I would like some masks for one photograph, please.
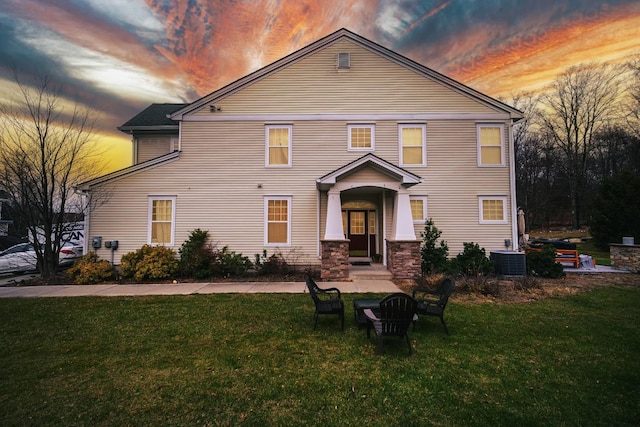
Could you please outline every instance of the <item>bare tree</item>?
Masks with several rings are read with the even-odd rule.
[[[539,100],[533,93],[519,93],[514,95],[508,100],[502,100],[506,103],[522,111],[524,117],[513,126],[513,133],[516,179],[517,198],[518,206],[523,208],[528,216],[530,209],[530,203],[534,198],[534,192],[535,182],[538,175],[538,161],[540,157],[540,151],[538,148],[538,139],[535,130],[536,119],[539,115],[537,107]]]
[[[626,115],[628,128],[631,134],[640,139],[640,54],[626,64],[627,68],[630,72],[630,77],[628,80],[627,92],[629,96],[627,104],[628,109]]]
[[[582,195],[586,185],[589,161],[596,144],[595,135],[602,129],[619,118],[619,95],[621,91],[622,68],[608,65],[583,64],[571,67],[557,77],[543,97],[544,115],[543,124],[546,133],[562,155],[562,160],[559,164],[567,181],[572,218],[572,225],[576,230],[581,224]]]
[[[5,190],[14,214],[26,227],[36,250],[38,267],[43,280],[48,281],[55,277],[59,259],[59,253],[69,226],[73,226],[74,219],[69,220],[69,213],[82,214],[84,207],[82,198],[73,191],[76,185],[100,174],[101,168],[94,140],[94,119],[90,109],[82,107],[79,102],[70,101],[62,95],[61,86],[57,85],[48,77],[38,77],[32,82],[24,82],[14,73],[17,88],[15,98],[0,105],[0,187]]]

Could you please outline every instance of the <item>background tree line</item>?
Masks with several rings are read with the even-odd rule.
[[[621,236],[633,236],[640,241],[640,108],[640,56],[623,65],[597,64],[580,64],[569,68],[561,74],[540,94],[525,93],[515,96],[507,102],[524,112],[525,118],[514,126],[517,204],[525,210],[529,229],[544,228],[561,225],[579,229],[589,225],[596,244],[604,248],[611,242],[620,242]]]

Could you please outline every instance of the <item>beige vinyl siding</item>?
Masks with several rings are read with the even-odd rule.
[[[480,168],[477,161],[477,117],[498,111],[346,41],[341,41],[215,103],[222,109],[212,114],[206,107],[194,114],[205,120],[209,114],[222,121],[185,121],[181,123],[182,147],[179,159],[142,172],[112,181],[107,185],[111,195],[109,203],[91,212],[89,237],[100,235],[105,240],[119,240],[120,245],[115,254],[116,265],[122,255],[148,243],[148,196],[176,196],[175,250],[198,228],[209,231],[212,243],[251,257],[265,249],[264,197],[291,197],[291,244],[285,247],[267,249],[269,255],[280,250],[287,260],[303,264],[319,264],[318,245],[324,234],[326,215],[326,193],[319,193],[315,186],[317,179],[363,156],[363,152],[348,151],[348,125],[355,123],[349,120],[287,119],[286,114],[356,114],[366,116],[362,123],[375,124],[375,155],[395,165],[399,165],[398,124],[407,122],[426,125],[426,145],[427,167],[412,167],[408,170],[422,178],[422,183],[410,188],[410,194],[428,197],[428,213],[448,243],[452,257],[462,250],[462,243],[472,241],[489,250],[504,249],[504,239],[512,239],[508,142],[505,147],[506,167]],[[292,125],[291,168],[265,168],[265,126],[274,124]],[[478,196],[499,196],[507,198],[507,224],[479,224]],[[170,135],[139,138],[138,163],[168,153]],[[384,220],[385,236],[377,235],[380,249],[391,235],[394,191],[382,190],[376,197],[380,222]],[[391,113],[409,117],[414,113],[469,114],[469,120],[435,119],[422,121],[377,119],[373,116]],[[344,179],[355,184],[392,179],[374,169],[363,169]],[[351,69],[338,71],[335,65],[338,52],[351,52]],[[284,114],[282,120],[270,121],[254,119],[260,114]],[[344,199],[367,199],[354,192],[343,192]],[[418,239],[425,226],[416,223],[415,230]],[[108,257],[107,251],[103,248],[97,255]],[[224,115],[234,115],[233,120],[225,121]],[[505,142],[509,126],[505,123]]]
[[[506,147],[507,166],[499,168],[483,168],[477,166],[477,150],[473,145],[476,140],[476,124],[471,121],[443,121],[439,122],[429,122],[427,148],[429,166],[424,169],[411,169],[423,178],[423,183],[410,188],[412,194],[426,195],[428,199],[428,216],[433,219],[436,227],[443,232],[442,237],[448,243],[451,257],[462,251],[464,242],[474,242],[489,250],[505,249],[504,239],[512,239],[511,213],[511,203],[509,183],[509,146]],[[507,224],[479,224],[478,196],[498,196],[507,198]],[[415,229],[417,237],[424,229],[424,225],[416,225]]]
[[[377,183],[394,181],[394,179],[383,173],[378,171],[371,168],[365,168],[349,175],[343,179],[338,182],[357,183],[361,183],[372,182]]]
[[[189,149],[181,151],[180,160],[113,182],[112,201],[92,214],[90,235],[102,235],[105,240],[121,240],[118,256],[147,242],[147,217],[148,195],[176,195],[176,250],[194,228],[209,230],[213,242],[251,257],[264,249],[264,196],[292,196],[292,241],[290,246],[280,250],[285,254],[295,253],[299,262],[318,263],[317,246],[324,233],[324,212],[320,224],[321,231],[318,236],[316,179],[360,157],[362,153],[348,152],[346,146],[347,135],[345,122],[304,121],[293,123],[292,169],[272,169],[264,167],[264,122],[190,122],[183,125],[183,139],[189,140]],[[452,255],[462,250],[462,242],[473,241],[488,249],[502,249],[504,239],[511,237],[510,216],[507,224],[489,225],[478,223],[478,195],[507,196],[509,206],[508,168],[477,168],[476,127],[474,121],[434,121],[428,123],[427,151],[430,166],[411,169],[425,181],[411,188],[411,194],[426,195],[429,200],[429,214],[447,241]],[[376,122],[377,139],[375,154],[397,165],[398,160],[397,123],[393,121]],[[365,169],[348,177],[353,181],[390,179],[377,171]],[[392,230],[393,192],[387,190],[386,229],[388,238]],[[416,224],[415,229],[418,239],[423,227]],[[323,210],[327,198],[323,195]]]
[[[281,70],[225,98],[215,101],[215,105],[221,107],[221,111],[213,113],[217,116],[244,114],[271,114],[294,113],[298,114],[381,113],[467,113],[494,112],[489,107],[406,68],[345,40],[332,45]],[[339,52],[351,52],[351,68],[347,70],[336,70],[336,59]],[[207,106],[195,114],[202,115],[211,114]]]
[[[165,135],[143,136],[138,138],[137,147],[137,158],[136,163],[140,163],[152,159],[162,156],[170,152],[170,141],[173,137],[177,138],[177,135],[170,135]]]

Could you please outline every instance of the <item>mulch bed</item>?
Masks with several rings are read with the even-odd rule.
[[[601,286],[631,286],[640,287],[640,275],[631,273],[569,273],[564,278],[554,279],[535,278],[530,276],[524,277],[497,279],[499,278],[483,278],[479,279],[459,278],[456,282],[456,290],[451,298],[457,302],[480,303],[525,303],[553,297],[575,294],[588,291]],[[395,281],[396,285],[405,292],[411,293],[416,283],[410,279],[401,281]],[[440,279],[435,276],[432,282],[436,283]]]

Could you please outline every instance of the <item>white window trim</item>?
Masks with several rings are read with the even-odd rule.
[[[148,201],[148,219],[147,242],[148,244],[154,246],[175,246],[175,227],[176,205],[176,196],[149,196]],[[156,200],[170,200],[172,203],[171,231],[170,234],[171,239],[169,244],[164,244],[152,243],[152,225],[153,203]]]
[[[505,167],[505,151],[504,128],[504,124],[500,123],[482,123],[476,125],[477,129],[477,163],[478,167],[487,167],[491,168],[500,167]],[[483,128],[496,128],[496,127],[500,129],[500,138],[501,160],[501,164],[483,164],[481,154],[482,144],[481,146],[480,130]]]
[[[347,150],[350,151],[367,152],[371,152],[375,151],[375,124],[348,124],[348,146]],[[352,147],[352,129],[361,129],[364,128],[369,128],[371,131],[371,147],[367,148],[357,147]]]
[[[507,224],[508,222],[506,206],[507,207],[507,196],[478,196],[479,218],[479,224]],[[483,203],[484,200],[498,200],[502,201],[503,216],[504,220],[484,220]]]
[[[288,168],[292,167],[292,139],[293,125],[265,125],[265,167],[270,168]],[[269,142],[269,129],[281,129],[286,127],[288,130],[288,164],[278,165],[271,165],[269,162],[269,155],[270,151]]]
[[[169,151],[170,152],[181,151],[181,142],[180,138],[176,137],[172,137],[173,138],[170,138],[169,146],[170,144]],[[175,147],[175,144],[176,140],[178,144],[177,145],[178,147],[176,151]]]
[[[291,247],[291,232],[292,226],[291,222],[292,214],[292,196],[264,196],[264,223],[263,227],[264,241],[264,247]],[[272,243],[268,242],[268,202],[272,200],[286,200],[288,205],[287,214],[287,225],[288,223],[287,232],[287,243]]]
[[[426,138],[426,124],[415,124],[407,123],[405,124],[398,124],[398,137],[399,159],[399,166],[408,168],[415,167],[427,167]],[[405,164],[403,160],[402,145],[402,128],[422,128],[422,164]]]
[[[423,202],[423,219],[419,220],[413,220],[413,223],[417,225],[424,225],[426,220],[428,219],[427,212],[427,196],[410,196],[410,200],[422,200]]]

